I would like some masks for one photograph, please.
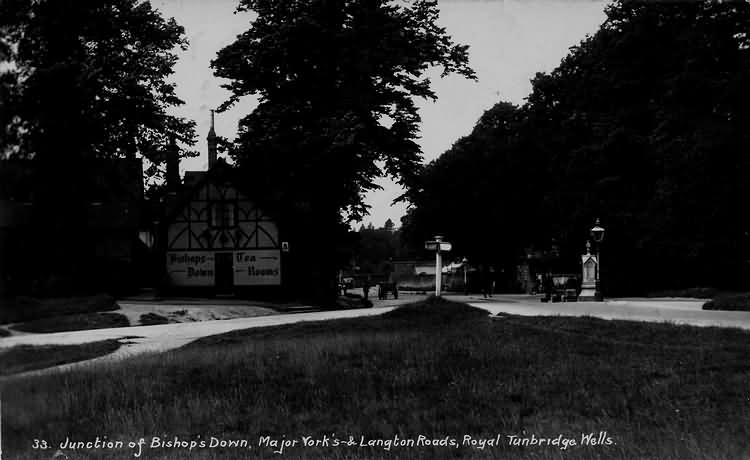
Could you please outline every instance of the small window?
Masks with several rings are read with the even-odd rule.
[[[210,223],[212,227],[218,227],[223,228],[234,227],[236,224],[236,203],[232,202],[215,202],[211,208]]]

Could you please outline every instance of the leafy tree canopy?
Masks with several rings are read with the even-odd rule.
[[[634,293],[642,290],[707,284],[743,287],[748,274],[750,218],[736,208],[736,198],[750,194],[750,159],[747,155],[750,138],[747,128],[750,117],[750,5],[746,2],[638,2],[621,0],[607,7],[607,19],[595,35],[585,38],[550,74],[538,74],[532,82],[533,90],[510,130],[480,121],[475,130],[428,168],[423,179],[424,191],[405,226],[413,235],[452,221],[445,216],[462,216],[468,224],[475,215],[482,224],[447,227],[444,232],[459,248],[477,241],[483,232],[508,240],[519,256],[530,245],[546,249],[555,237],[563,254],[571,255],[571,271],[576,270],[575,255],[580,254],[595,218],[600,217],[608,231],[603,250],[603,277],[610,292]],[[508,263],[519,260],[505,250]],[[501,104],[484,115],[490,118]],[[429,207],[440,201],[442,210]]]
[[[243,95],[260,95],[260,105],[241,121],[239,136],[232,152],[240,167],[247,166],[261,190],[269,191],[272,199],[296,204],[302,212],[324,214],[335,220],[343,212],[349,220],[360,220],[368,211],[363,199],[367,191],[377,189],[376,179],[385,175],[391,176],[408,189],[412,188],[420,168],[421,152],[416,142],[420,120],[413,98],[435,99],[428,72],[431,67],[442,67],[442,75],[453,73],[475,78],[468,64],[468,47],[454,43],[443,28],[437,25],[438,10],[436,1],[418,0],[406,5],[387,0],[306,0],[302,1],[242,0],[238,10],[254,10],[258,15],[251,28],[219,52],[212,64],[216,75],[231,80],[224,86],[233,93],[222,109],[237,103]]]
[[[183,104],[175,92],[175,85],[167,81],[177,60],[174,50],[187,47],[183,28],[172,19],[167,20],[145,0],[118,0],[102,2],[90,0],[57,0],[53,1],[5,0],[0,3],[0,77],[0,101],[3,105],[4,129],[1,148],[5,155],[31,157],[56,163],[76,163],[75,158],[132,158],[142,156],[158,163],[163,161],[162,151],[172,136],[186,146],[195,144],[194,122],[167,114],[168,108]],[[195,154],[185,150],[182,155]]]

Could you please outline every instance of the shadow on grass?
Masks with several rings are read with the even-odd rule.
[[[19,345],[0,352],[0,376],[6,376],[34,370],[43,369],[64,364],[88,360],[114,352],[121,346],[118,340],[106,340],[78,345],[49,345],[41,346]]]
[[[3,389],[7,452],[15,458],[34,458],[30,448],[32,437],[60,443],[67,436],[83,440],[106,434],[121,439],[158,436],[189,441],[197,438],[250,439],[253,450],[156,448],[146,451],[145,458],[238,459],[275,457],[271,449],[258,447],[259,436],[300,440],[301,436],[378,439],[451,438],[458,447],[349,447],[288,448],[284,458],[512,458],[605,458],[714,459],[745,458],[750,451],[750,403],[747,397],[750,373],[745,363],[750,352],[750,334],[739,330],[611,321],[589,318],[508,316],[492,321],[485,312],[462,304],[431,299],[380,316],[308,323],[232,332],[209,338],[165,354],[141,357],[98,369],[25,379]],[[578,446],[564,452],[557,446],[519,448],[508,444],[508,434],[551,438],[561,435],[581,441],[583,435],[606,431],[613,441],[612,445]],[[466,436],[491,439],[501,435],[502,444],[482,450],[464,441]],[[87,452],[94,458],[133,458],[127,449],[117,452]]]

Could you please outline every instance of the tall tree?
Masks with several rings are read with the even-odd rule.
[[[437,1],[417,0],[408,6],[387,0],[240,0],[239,11],[254,10],[258,15],[251,28],[219,52],[212,64],[216,75],[231,80],[224,86],[233,93],[222,109],[237,103],[244,95],[260,95],[260,105],[242,120],[232,155],[261,195],[285,211],[296,227],[305,229],[295,237],[312,242],[322,252],[330,250],[338,235],[347,228],[343,221],[361,220],[368,208],[364,201],[365,192],[379,188],[374,180],[385,175],[393,177],[408,190],[413,190],[420,169],[421,151],[416,141],[421,121],[413,98],[435,99],[428,71],[433,67],[442,67],[442,75],[457,73],[468,78],[476,78],[468,65],[468,46],[456,45],[438,23]],[[308,253],[305,258],[321,258]]]
[[[532,199],[534,175],[521,172],[534,166],[527,158],[518,138],[523,111],[511,103],[500,102],[484,113],[470,134],[456,141],[450,149],[427,166],[421,178],[420,192],[415,194],[414,207],[403,220],[402,232],[412,247],[419,247],[435,234],[442,234],[454,244],[454,253],[467,257],[474,262],[505,262],[512,264],[518,252],[532,237],[531,213],[535,210],[528,205]]]
[[[143,157],[157,164],[164,161],[162,153],[172,137],[188,147],[194,143],[194,122],[167,114],[170,107],[182,104],[168,78],[177,59],[175,50],[186,47],[183,28],[172,19],[167,20],[145,0],[116,0],[105,2],[90,0],[5,0],[0,3],[0,97],[4,130],[0,135],[0,155],[30,159],[33,164],[35,229],[40,234],[27,238],[51,260],[61,261],[53,271],[76,271],[70,265],[87,259],[85,255],[94,251],[87,242],[85,205],[91,198],[96,172],[95,163],[104,159]],[[183,155],[193,154],[185,149]]]
[[[649,290],[702,285],[747,288],[750,253],[750,216],[737,211],[736,198],[750,194],[749,122],[750,116],[750,3],[705,0],[693,2],[649,2],[620,0],[610,4],[602,28],[575,47],[552,72],[535,76],[531,93],[508,132],[480,121],[474,131],[426,169],[423,179],[425,193],[405,222],[405,231],[418,243],[425,230],[441,223],[460,251],[472,252],[462,244],[483,241],[479,234],[496,235],[519,251],[530,244],[546,249],[555,238],[563,258],[581,253],[595,218],[600,217],[608,231],[604,243],[603,278],[609,293],[639,294]],[[483,222],[479,226],[465,226],[474,216]],[[574,259],[568,270],[576,270]]]
[[[750,51],[747,31],[750,26],[750,3],[705,1],[684,3],[617,1],[607,8],[607,19],[598,32],[575,48],[551,74],[538,76],[529,100],[530,120],[537,134],[535,146],[548,168],[549,187],[543,208],[567,246],[584,237],[597,215],[610,224],[603,275],[609,278],[611,287],[629,290],[702,284],[740,286],[748,273],[747,229],[750,221],[744,213],[737,213],[733,197],[750,194],[750,160],[746,154],[750,141],[746,127],[750,112]],[[636,271],[644,275],[635,280],[631,273]]]

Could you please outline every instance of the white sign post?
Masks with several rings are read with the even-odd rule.
[[[442,284],[442,262],[441,251],[450,251],[452,247],[451,243],[442,241],[443,236],[435,236],[435,241],[427,241],[425,244],[425,249],[430,250],[434,250],[436,254],[435,292],[435,296],[440,298],[442,289],[441,282]]]

